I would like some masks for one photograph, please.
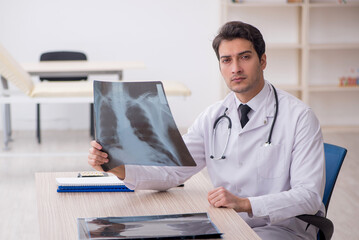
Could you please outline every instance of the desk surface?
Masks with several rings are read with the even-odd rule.
[[[128,69],[141,68],[145,68],[144,63],[140,62],[130,61],[122,62],[110,61],[106,62],[86,61],[41,61],[43,62],[26,63],[22,64],[23,68],[31,75],[36,76],[57,77],[76,76],[80,76],[94,74],[114,74],[119,75],[119,80],[122,80],[123,70]],[[191,91],[183,84],[179,82],[173,81],[162,81],[165,89],[166,94],[172,96],[187,96],[191,95]],[[60,84],[55,82],[56,83],[52,82],[52,84]],[[46,86],[47,88],[50,86]]]
[[[82,217],[134,216],[153,215],[185,213],[202,212],[208,212],[212,220],[219,230],[224,233],[223,239],[260,239],[255,233],[242,219],[234,210],[223,208],[215,208],[209,205],[207,198],[207,193],[212,187],[210,182],[203,173],[199,173],[186,182],[184,187],[173,188],[165,192],[152,191],[148,190],[147,191],[100,193],[56,193],[57,188],[55,178],[58,177],[74,177],[78,173],[36,173],[36,178],[37,200],[40,230],[41,239],[78,239],[77,222],[77,218]]]
[[[120,62],[116,61],[112,62],[82,61],[44,61],[40,62],[28,63],[21,64],[25,71],[31,75],[35,75],[58,76],[60,73],[63,77],[64,72],[70,76],[72,76],[75,74],[117,74],[125,69],[140,68],[145,68],[145,64],[141,62],[129,61]]]

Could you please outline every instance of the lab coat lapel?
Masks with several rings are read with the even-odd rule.
[[[275,108],[275,98],[273,92],[273,91],[270,87],[270,92],[266,99],[265,104],[262,105],[255,113],[246,125],[242,131],[242,133],[243,133],[268,125],[268,123],[272,122],[273,116],[274,118]]]
[[[243,129],[241,133],[243,133],[248,132],[266,125],[268,122],[268,118],[266,112],[262,110],[259,110],[259,112],[256,112],[249,121]]]

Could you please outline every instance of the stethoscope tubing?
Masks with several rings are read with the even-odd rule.
[[[231,132],[232,124],[232,122],[229,116],[226,115],[228,108],[226,108],[223,115],[222,114],[219,118],[218,117],[214,123],[213,129],[212,140],[212,149],[213,155],[210,156],[211,159],[220,160],[225,158],[224,154],[228,145],[229,140]],[[221,155],[221,157],[217,158],[214,157],[214,140],[216,136],[216,133],[217,125],[221,119],[223,119],[224,118],[228,120],[228,128],[227,137],[226,141],[225,146]]]
[[[275,113],[272,125],[270,131],[267,142],[266,141],[266,145],[270,145],[271,143],[271,139],[272,135],[276,120],[277,120],[278,111],[279,107],[279,104],[277,92],[274,86],[271,83],[272,88],[274,92],[275,100],[276,104],[275,109]]]

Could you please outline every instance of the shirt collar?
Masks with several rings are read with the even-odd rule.
[[[258,110],[263,104],[265,101],[266,103],[266,99],[270,91],[269,84],[265,80],[264,86],[260,92],[248,102],[246,103],[254,112]],[[235,104],[237,108],[237,110],[241,103],[242,104],[240,100],[237,98],[235,94],[233,94],[235,102]]]

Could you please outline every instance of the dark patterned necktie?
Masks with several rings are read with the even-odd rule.
[[[251,109],[248,105],[244,105],[242,103],[239,107],[239,109],[241,113],[241,118],[240,120],[242,128],[246,125],[249,120],[247,115]]]

